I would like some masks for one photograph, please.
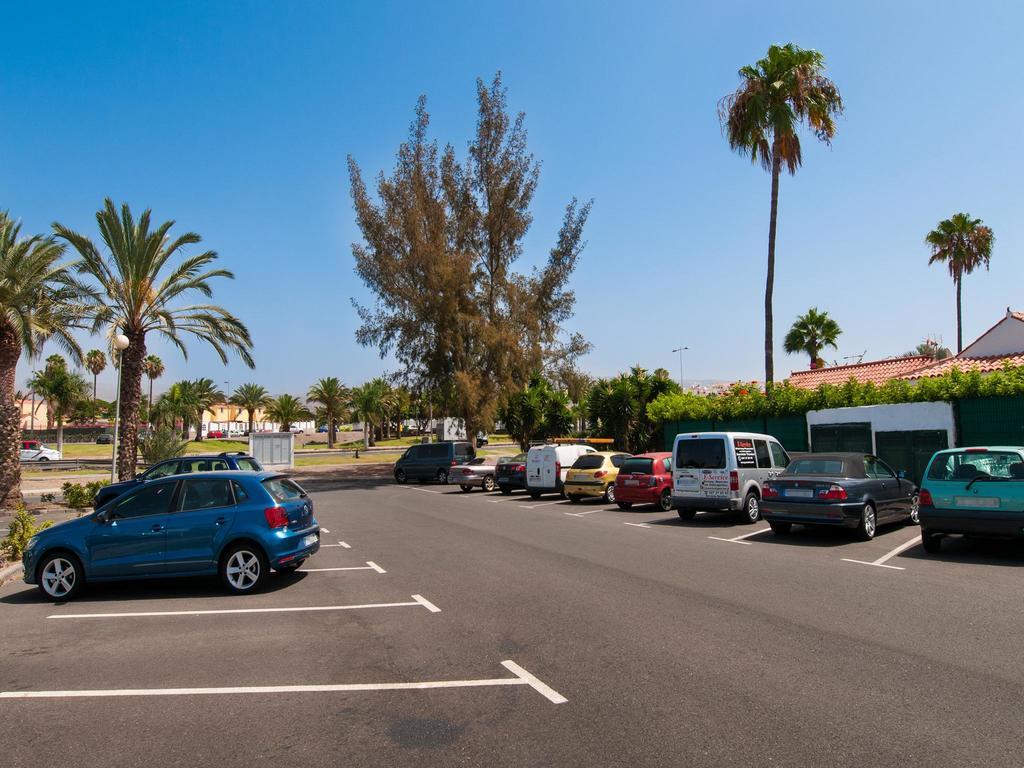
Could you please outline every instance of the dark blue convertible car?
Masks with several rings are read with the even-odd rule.
[[[918,524],[919,499],[917,486],[873,455],[857,453],[831,453],[827,454],[806,454],[793,459],[782,473],[762,486],[761,515],[775,534],[787,534],[794,524],[836,526],[854,529],[862,540],[871,540],[875,535],[878,525],[889,522],[908,521]]]

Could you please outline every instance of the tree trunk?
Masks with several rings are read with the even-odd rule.
[[[334,445],[334,420],[332,416],[328,416],[327,424],[328,428],[327,435],[328,433],[328,449],[333,449]]]
[[[364,448],[367,449],[370,447],[370,430],[372,429],[372,425],[368,420],[364,419]]]
[[[148,408],[148,414],[151,418],[153,396],[153,385],[154,379],[150,376],[149,383]]]
[[[57,450],[62,456],[63,452],[63,416],[58,416],[56,420],[57,436]]]
[[[773,327],[773,299],[775,264],[775,254],[779,180],[781,168],[781,159],[776,141],[773,151],[770,218],[768,252],[768,259],[765,296],[765,384],[766,392],[770,391],[774,380]]]
[[[94,407],[94,413],[95,411],[95,406],[97,398],[97,384],[98,374],[94,373],[93,401]]]
[[[117,474],[120,481],[130,480],[135,476],[138,451],[138,415],[141,398],[141,382],[143,374],[143,361],[146,355],[145,332],[132,332],[127,334],[130,346],[121,353],[121,374],[119,426],[119,444],[117,452]]]
[[[962,306],[961,299],[962,277],[958,275],[955,279],[956,287],[956,302],[957,324],[957,354],[961,353],[963,348],[962,339]]]
[[[254,431],[255,419],[254,410],[250,408],[248,411],[248,430],[250,439]]]
[[[20,458],[21,420],[20,408],[15,404],[15,392],[16,368],[22,349],[20,341],[14,329],[6,322],[0,325],[0,508],[12,510],[22,503],[20,486],[21,476]]]

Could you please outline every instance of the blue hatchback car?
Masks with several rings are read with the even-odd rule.
[[[151,481],[114,499],[89,515],[43,530],[31,538],[23,555],[24,582],[37,584],[47,597],[62,601],[72,599],[88,581],[100,581],[218,574],[229,593],[244,594],[255,592],[266,583],[270,570],[293,571],[319,549],[319,528],[309,496],[295,481],[275,472],[223,471],[174,476]]]

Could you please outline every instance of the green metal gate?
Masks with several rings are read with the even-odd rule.
[[[986,446],[999,445],[1024,446],[1024,397],[966,398],[961,400],[956,404],[958,420],[959,446]]]
[[[811,444],[811,452],[849,452],[872,453],[872,437],[871,424],[867,422],[815,425],[810,426]]]
[[[897,471],[904,471],[908,478],[919,484],[929,460],[935,452],[948,448],[948,436],[945,430],[916,430],[904,431],[876,432],[876,454]]]

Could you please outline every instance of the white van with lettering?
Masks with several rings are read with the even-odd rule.
[[[776,438],[764,434],[731,432],[703,432],[676,435],[673,449],[673,481],[672,502],[681,518],[692,519],[698,511],[717,511],[738,513],[742,522],[751,524],[760,518],[761,484],[784,470],[791,459]]]

